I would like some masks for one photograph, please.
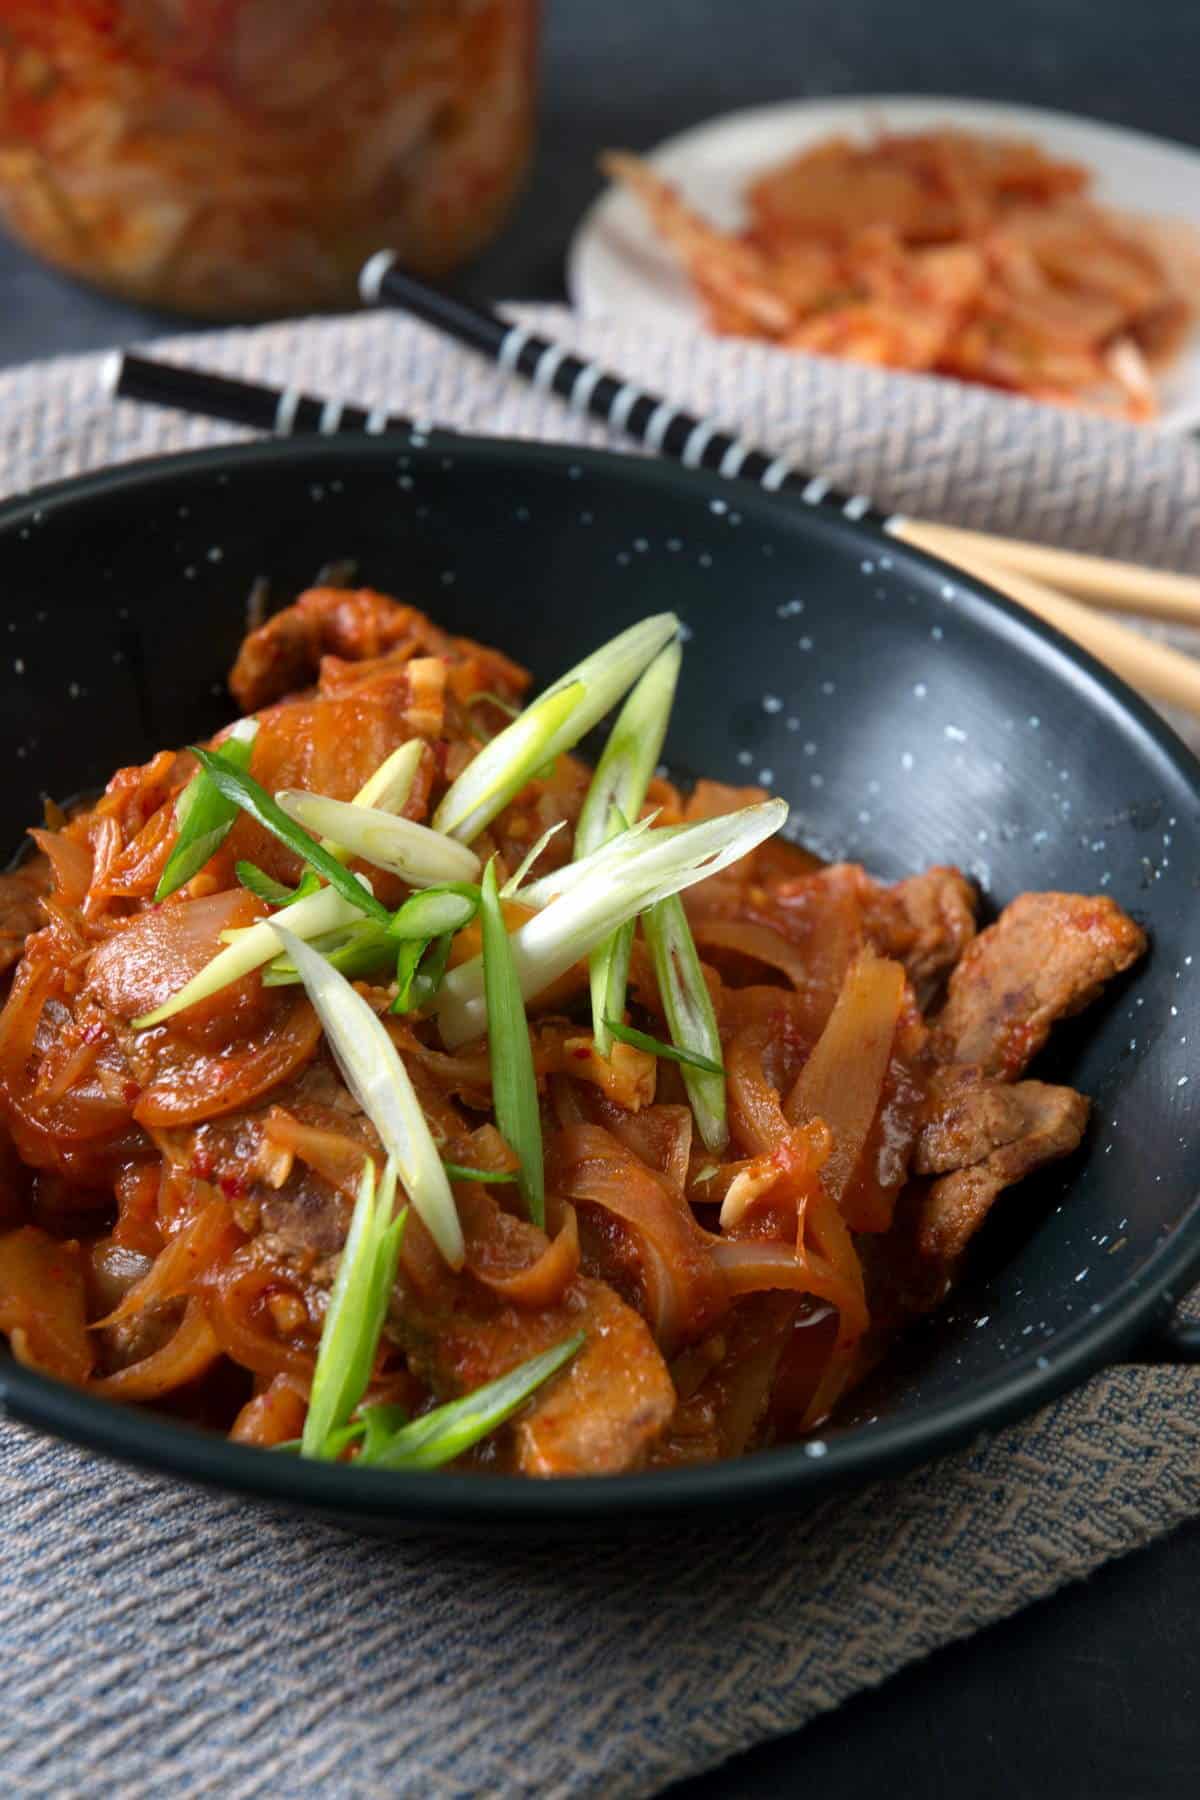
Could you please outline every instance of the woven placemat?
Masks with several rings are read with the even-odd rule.
[[[9,1425],[0,1425],[0,1772],[11,1795],[334,1796],[639,1796],[805,1721],[900,1667],[1161,1534],[1200,1508],[1200,1370],[1131,1366],[1111,1369],[1027,1422],[907,1476],[832,1502],[800,1520],[731,1521],[724,1529],[646,1545],[379,1544],[112,1466]],[[758,346],[648,336],[643,329],[534,311],[529,317],[651,386],[893,508],[1200,572],[1200,454],[1187,442],[929,380],[782,356]],[[415,326],[376,315],[184,338],[158,349],[206,365],[431,416],[461,429],[605,443],[601,428],[572,421],[556,400],[519,388]],[[0,487],[7,493],[100,464],[233,438],[231,430],[108,402],[92,356],[49,363],[0,376]],[[1200,634],[1169,633],[1174,642],[1200,649]],[[1178,720],[1197,746],[1197,722]]]

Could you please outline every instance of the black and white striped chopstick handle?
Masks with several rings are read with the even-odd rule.
[[[432,427],[382,408],[367,409],[352,403],[309,395],[292,386],[281,389],[116,351],[103,369],[102,383],[113,396],[190,412],[280,436],[321,434],[402,432],[419,441]]]
[[[369,259],[360,276],[360,293],[367,304],[391,303],[492,359],[502,369],[526,379],[536,388],[560,396],[571,411],[595,417],[657,454],[725,477],[752,481],[769,491],[785,490],[808,504],[824,506],[854,520],[864,520],[885,528],[890,522],[864,494],[843,495],[826,479],[799,471],[786,456],[773,457],[724,431],[715,421],[699,418],[655,396],[496,313],[442,293],[407,275],[397,265],[395,252],[384,250]]]

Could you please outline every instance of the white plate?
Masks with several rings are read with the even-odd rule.
[[[1054,111],[953,98],[880,96],[783,103],[727,115],[667,141],[648,154],[648,161],[704,215],[726,229],[742,223],[741,192],[754,175],[831,133],[861,135],[884,121],[895,130],[917,130],[945,124],[1033,138],[1047,153],[1079,162],[1093,172],[1095,197],[1108,204],[1144,214],[1179,217],[1200,233],[1200,152],[1163,140]],[[568,248],[567,287],[574,305],[586,315],[634,315],[659,328],[704,327],[703,312],[682,272],[653,232],[640,205],[629,194],[611,187],[589,208]],[[1196,334],[1162,380],[1161,427],[1180,431],[1200,426],[1200,332]]]

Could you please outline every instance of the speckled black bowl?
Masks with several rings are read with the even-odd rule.
[[[282,599],[333,558],[355,558],[362,580],[417,602],[451,627],[506,646],[544,679],[641,614],[675,607],[692,637],[667,751],[676,772],[764,783],[790,800],[795,835],[824,854],[858,858],[888,878],[939,860],[961,863],[997,904],[1026,887],[1106,890],[1132,911],[1152,934],[1151,958],[1053,1043],[1042,1069],[1094,1097],[1094,1121],[1082,1154],[1011,1193],[979,1240],[969,1279],[946,1310],[917,1331],[851,1419],[817,1442],[710,1469],[557,1484],[445,1475],[395,1476],[278,1458],[84,1396],[5,1361],[0,1390],[10,1415],[113,1455],[285,1504],[321,1509],[365,1530],[615,1524],[739,1505],[785,1505],[913,1463],[1030,1410],[1140,1343],[1164,1354],[1196,1354],[1196,1332],[1166,1326],[1171,1303],[1200,1272],[1200,1072],[1192,1078],[1200,1032],[1200,766],[1152,713],[1097,665],[984,589],[859,525],[666,465],[532,446],[341,439],[251,445],[93,475],[0,507],[0,642],[4,656],[2,843],[16,844],[42,799],[100,785],[114,767],[211,729],[229,712],[222,681],[244,626],[247,590],[263,574]]]

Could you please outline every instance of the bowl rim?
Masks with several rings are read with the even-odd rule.
[[[953,1401],[732,1461],[675,1470],[539,1480],[507,1475],[388,1472],[280,1458],[147,1411],[98,1398],[21,1365],[6,1353],[0,1360],[0,1410],[23,1424],[144,1468],[286,1506],[301,1506],[348,1522],[385,1519],[425,1529],[494,1523],[538,1527],[702,1513],[752,1505],[801,1503],[840,1488],[891,1475],[988,1434],[1051,1400],[1122,1354],[1164,1317],[1200,1272],[1200,1195],[1196,1195],[1168,1235],[1093,1313],[1011,1360]],[[55,507],[125,494],[182,476],[227,475],[259,464],[326,463],[369,453],[372,462],[402,452],[421,459],[443,456],[450,448],[457,459],[529,468],[572,465],[642,487],[710,498],[729,494],[729,483],[702,470],[575,445],[431,433],[410,433],[259,440],[131,461],[58,481],[0,501],[0,538],[23,519]],[[821,507],[791,511],[835,535],[953,579],[965,597],[1053,651],[1133,722],[1190,788],[1200,808],[1200,763],[1164,721],[1121,680],[1079,647],[986,585],[870,525]],[[760,510],[769,525],[776,498],[739,483],[739,507],[748,519]]]

